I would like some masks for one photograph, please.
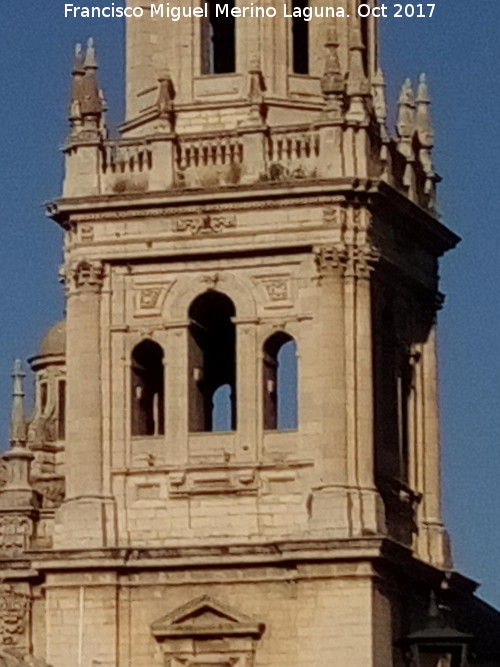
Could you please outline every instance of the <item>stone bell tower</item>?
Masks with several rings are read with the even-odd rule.
[[[284,16],[281,2],[254,3],[256,10],[274,6],[277,16],[232,17],[244,4],[237,0],[220,17],[215,3],[188,2],[178,22],[129,0],[145,14],[127,25],[127,115],[118,139],[109,139],[94,43],[76,48],[63,196],[49,207],[49,215],[64,228],[67,319],[50,333],[31,365],[37,374],[36,436],[22,446],[33,452],[42,507],[28,516],[35,526],[28,554],[34,596],[31,644],[54,667],[238,666],[299,667],[320,663],[381,667],[417,664],[407,651],[425,617],[431,590],[454,611],[472,597],[473,583],[453,573],[441,512],[439,433],[435,329],[442,296],[438,290],[438,259],[459,240],[436,216],[432,129],[426,78],[422,75],[415,93],[409,79],[401,90],[396,135],[390,134],[375,22],[357,17],[357,0],[336,3],[346,16],[331,17],[321,3],[289,2],[286,11],[311,9],[312,21]],[[47,505],[41,480],[65,489]]]

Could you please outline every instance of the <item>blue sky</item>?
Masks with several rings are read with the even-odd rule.
[[[500,4],[493,0],[438,0],[434,19],[383,19],[382,59],[388,82],[388,98],[394,106],[402,79],[427,72],[431,88],[436,135],[436,163],[444,179],[440,189],[440,206],[446,223],[464,238],[463,243],[442,262],[442,289],[447,295],[447,303],[440,317],[441,389],[444,465],[445,516],[453,539],[456,566],[465,574],[482,582],[481,596],[500,606],[500,521],[498,517],[500,490],[500,285],[500,49],[497,31],[500,21]],[[32,356],[45,329],[62,316],[63,300],[56,273],[61,262],[61,235],[55,224],[44,217],[43,202],[59,195],[63,162],[58,148],[64,143],[73,46],[91,35],[96,39],[101,65],[100,77],[109,103],[111,123],[115,125],[122,119],[123,57],[123,25],[118,21],[64,19],[62,0],[3,2],[0,29],[0,88],[2,95],[0,106],[0,219],[2,238],[0,269],[0,422],[5,446],[10,405],[10,375],[13,359]]]

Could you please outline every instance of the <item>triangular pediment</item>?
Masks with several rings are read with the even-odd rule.
[[[264,630],[264,625],[225,604],[220,602],[209,596],[202,596],[179,608],[154,622],[151,627],[153,635],[158,639],[181,637],[214,636],[227,636],[231,635],[250,636],[260,636]]]

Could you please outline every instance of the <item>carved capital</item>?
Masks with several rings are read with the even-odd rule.
[[[343,244],[341,245],[326,245],[320,246],[315,249],[315,259],[318,271],[320,277],[324,277],[340,268],[345,278],[368,279],[380,255],[378,250],[370,244],[359,246],[352,244]]]
[[[67,288],[70,293],[85,292],[100,292],[103,284],[104,274],[104,268],[102,263],[98,261],[92,261],[82,260],[71,265],[65,265],[61,271],[61,277]]]
[[[345,247],[344,258],[344,276],[347,278],[355,278],[361,280],[368,280],[380,257],[380,253],[374,246],[368,245],[361,246],[349,245]]]
[[[315,248],[315,261],[319,276],[324,277],[336,271],[340,267],[343,260],[343,252],[341,248],[333,245],[323,245]]]

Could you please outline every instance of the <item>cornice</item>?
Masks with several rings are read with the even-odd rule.
[[[32,568],[40,572],[74,572],[90,570],[146,571],[184,568],[281,567],[290,567],[313,563],[369,562],[374,565],[374,575],[388,568],[418,581],[425,581],[432,585],[443,585],[464,594],[472,595],[478,586],[476,582],[455,572],[444,571],[416,558],[409,549],[387,538],[379,536],[345,539],[318,539],[286,540],[263,543],[230,544],[152,548],[116,548],[85,550],[53,550],[28,552]]]
[[[86,220],[95,222],[112,220],[170,216],[182,214],[196,214],[219,211],[233,211],[282,207],[315,206],[337,204],[369,206],[373,211],[396,218],[398,224],[411,230],[412,236],[418,236],[420,242],[430,247],[436,255],[440,256],[457,245],[461,239],[430,213],[413,202],[383,181],[366,179],[344,178],[281,183],[259,183],[243,186],[208,189],[181,189],[150,193],[72,198],[62,198],[47,205],[47,215],[66,228],[71,221]]]
[[[397,215],[402,225],[407,226],[412,225],[412,235],[415,236],[417,230],[420,239],[423,231],[430,242],[431,240],[433,246],[440,248],[440,255],[456,247],[462,239],[433,215],[429,212],[410,200],[393,187],[383,181],[379,181],[377,185],[377,195],[379,196],[374,198],[375,208],[378,202],[383,202],[388,208],[388,212]],[[418,231],[413,225],[416,221],[419,225]]]

